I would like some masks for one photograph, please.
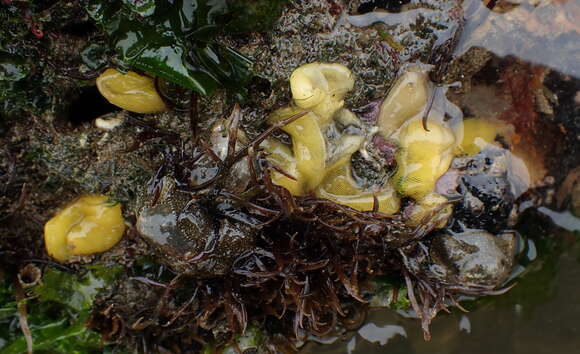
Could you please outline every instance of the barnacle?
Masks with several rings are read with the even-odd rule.
[[[430,82],[426,73],[420,71],[410,70],[397,79],[388,95],[381,105],[378,121],[380,130],[385,137],[389,137],[402,126],[402,124],[422,112],[425,108],[430,90]]]
[[[154,79],[132,72],[124,74],[114,69],[109,68],[102,73],[96,80],[97,87],[99,91],[110,103],[126,110],[138,113],[153,113],[165,111],[167,107],[155,88]]]
[[[112,204],[107,196],[95,195],[85,195],[67,206],[45,224],[44,231],[45,246],[49,255],[59,261],[64,262],[76,255],[88,255],[107,251],[120,241],[125,231],[125,226],[120,204]]]
[[[429,132],[423,128],[421,120],[413,120],[403,127],[399,136],[400,149],[397,155],[398,168],[393,178],[395,186],[400,193],[418,200],[434,190],[436,181],[448,170],[453,156],[453,149],[455,138],[451,130],[442,124],[435,122],[429,123]]]

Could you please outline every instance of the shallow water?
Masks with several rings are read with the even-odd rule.
[[[560,229],[552,235],[554,244],[540,251],[551,253],[547,257],[531,264],[532,271],[519,280],[515,288],[503,296],[482,298],[477,303],[463,302],[470,312],[466,314],[454,308],[451,314],[440,314],[431,326],[432,339],[429,343],[424,341],[419,321],[413,318],[407,318],[390,310],[370,310],[366,323],[357,331],[341,338],[331,345],[309,344],[306,348],[305,353],[383,353],[398,354],[429,353],[434,354],[485,353],[524,353],[528,354],[553,353],[578,353],[580,349],[580,284],[577,280],[580,276],[580,235],[569,233]]]
[[[568,75],[580,77],[580,21],[580,8],[577,1],[511,1],[520,4],[504,13],[498,13],[487,9],[481,0],[467,0],[463,4],[466,21],[463,36],[457,47],[457,54],[461,55],[472,47],[482,47],[501,57],[512,56],[536,64],[544,65]]]

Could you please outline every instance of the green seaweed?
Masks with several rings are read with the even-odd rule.
[[[90,0],[85,2],[85,7],[90,16],[103,27],[117,53],[121,66],[132,68],[153,74],[179,85],[194,90],[203,95],[211,95],[218,87],[224,87],[240,101],[248,94],[245,88],[252,76],[251,72],[252,62],[232,49],[211,39],[216,35],[223,32],[245,32],[255,30],[264,30],[271,27],[280,12],[283,1],[273,1],[280,10],[274,12],[270,11],[273,5],[268,2],[253,1],[242,7],[239,2],[211,1],[180,0],[172,4],[165,2],[140,1],[106,2],[99,0]],[[136,8],[137,4],[147,8],[146,15]]]
[[[81,353],[102,352],[103,346],[98,333],[87,328],[85,324],[91,313],[94,299],[99,292],[112,284],[120,273],[121,267],[107,267],[94,265],[86,267],[88,271],[82,275],[65,272],[52,268],[47,268],[40,284],[32,288],[30,296],[24,299],[28,313],[27,317],[33,342],[33,351],[38,352],[63,353]],[[5,281],[0,284],[0,354],[22,353],[27,351],[26,341],[20,330],[19,326],[14,326],[18,321],[18,304],[13,295],[13,289],[9,282]]]
[[[395,310],[406,310],[410,308],[410,302],[407,295],[407,289],[401,284],[399,279],[395,279],[387,276],[377,276],[366,281],[361,288],[361,292],[363,296],[368,302],[369,306],[375,308],[389,308]]]
[[[217,40],[218,35],[269,30],[276,22],[288,0],[174,0],[84,0],[65,4],[38,2],[10,2],[0,7],[0,115],[16,115],[22,112],[41,114],[47,111],[66,112],[67,100],[62,97],[74,97],[79,87],[93,83],[92,78],[107,65],[126,70],[143,71],[204,95],[210,95],[217,89],[225,88],[236,101],[244,102],[247,92],[247,86],[253,76],[252,61]],[[80,47],[67,47],[77,40]]]

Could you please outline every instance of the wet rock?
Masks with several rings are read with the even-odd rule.
[[[571,203],[571,205],[572,213],[578,217],[580,217],[580,183],[576,183],[572,192]]]
[[[480,72],[493,57],[492,53],[482,48],[474,47],[468,50],[461,56],[456,59],[449,65],[449,69],[445,74],[442,81],[447,84],[451,84],[459,81],[463,84],[455,90],[462,92],[468,92],[471,90],[473,77]]]
[[[462,232],[464,228],[477,229],[483,229],[496,234],[507,227],[508,219],[514,205],[515,198],[520,194],[522,189],[512,177],[510,170],[510,157],[506,150],[495,148],[489,148],[476,155],[454,159],[452,163],[452,174],[446,176],[444,183],[447,194],[455,192],[455,196],[461,196],[461,200],[454,209],[454,224],[451,229]],[[456,182],[456,188],[452,188]],[[454,175],[456,179],[452,180]]]
[[[454,284],[492,286],[499,286],[508,278],[514,263],[516,240],[512,234],[505,234],[496,236],[484,231],[470,231],[452,235],[448,234],[438,235],[434,237],[431,243],[429,253],[433,264],[428,268],[435,276],[448,283]]]
[[[37,124],[31,124],[21,133],[29,136],[29,163],[38,165],[48,177],[52,186],[64,186],[75,195],[82,194],[105,194],[132,210],[135,205],[135,197],[142,186],[160,163],[161,153],[163,146],[153,142],[163,142],[162,137],[149,141],[140,136],[151,132],[151,128],[134,125],[123,113],[112,113],[101,116],[93,122],[84,122],[75,127],[67,121],[57,119],[53,121],[42,121]],[[50,193],[56,193],[49,189]]]
[[[551,71],[546,77],[544,82],[547,99],[553,102],[553,108],[554,114],[546,116],[546,121],[554,124],[553,128],[558,134],[555,139],[546,139],[546,130],[538,131],[538,135],[548,145],[546,157],[546,166],[557,179],[564,178],[566,173],[580,165],[580,118],[580,79],[559,73],[555,71]]]
[[[137,229],[140,234],[155,250],[162,262],[177,272],[202,278],[207,278],[226,274],[229,270],[235,259],[243,253],[254,247],[256,231],[245,224],[231,220],[218,214],[216,209],[211,211],[206,207],[195,201],[190,201],[189,195],[177,191],[175,180],[170,177],[165,177],[161,180],[159,196],[154,203],[148,203],[140,209],[137,221]]]

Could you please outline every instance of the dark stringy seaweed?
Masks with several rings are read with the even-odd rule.
[[[425,339],[430,339],[429,324],[439,311],[449,311],[450,305],[462,309],[456,300],[460,294],[479,295],[500,294],[508,289],[496,290],[490,287],[443,283],[422,271],[419,261],[428,255],[422,240],[439,222],[436,211],[414,229],[404,224],[402,215],[386,215],[375,211],[361,212],[331,201],[308,196],[296,197],[272,182],[267,162],[259,144],[277,129],[302,116],[305,112],[289,118],[270,128],[247,146],[236,149],[239,110],[237,106],[233,111],[228,153],[222,161],[207,145],[197,139],[204,152],[192,157],[185,153],[170,154],[149,185],[149,192],[154,201],[158,197],[163,175],[175,175],[182,191],[213,213],[219,213],[220,205],[230,205],[239,216],[236,220],[261,220],[260,224],[248,223],[262,232],[255,248],[241,255],[235,262],[230,273],[222,278],[203,280],[188,280],[186,276],[178,275],[166,285],[145,277],[138,280],[160,294],[160,302],[155,302],[155,309],[140,309],[151,317],[143,334],[136,323],[124,323],[132,318],[128,313],[100,312],[109,318],[103,323],[95,320],[94,325],[107,333],[106,338],[120,340],[122,336],[131,334],[142,338],[143,351],[150,346],[165,346],[163,339],[171,333],[189,333],[190,340],[201,344],[224,344],[232,341],[234,333],[243,333],[251,322],[276,323],[274,332],[304,340],[307,334],[322,336],[334,333],[339,328],[355,328],[364,318],[366,300],[361,296],[359,284],[371,276],[386,275],[398,277],[404,281],[411,305],[422,321]],[[235,163],[242,160],[252,166],[252,181],[248,189],[251,193],[236,194],[222,189],[222,183]],[[203,153],[207,154],[218,166],[216,175],[200,185],[192,185],[183,169],[192,169]],[[216,326],[225,321],[228,335],[216,336]],[[175,297],[182,293],[189,294],[180,306],[175,306]],[[192,256],[189,262],[200,262],[206,255],[201,254]],[[122,321],[113,326],[110,321]]]

